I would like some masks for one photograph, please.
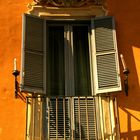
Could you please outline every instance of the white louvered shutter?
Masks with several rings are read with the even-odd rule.
[[[30,15],[25,14],[24,16],[23,14],[23,34],[22,57],[21,76],[21,91],[23,91],[37,93],[41,94],[44,93],[43,90],[43,78],[44,68],[43,64],[44,54],[44,30],[45,24],[44,20],[38,17],[34,17]]]
[[[116,39],[116,35],[114,23],[114,19],[112,17],[106,16],[108,17],[96,18],[92,19],[92,23],[91,21],[92,27],[92,44],[93,62],[94,78],[94,82],[95,94],[101,93],[105,93],[117,91],[120,91],[121,89],[120,79],[119,66],[118,56]]]

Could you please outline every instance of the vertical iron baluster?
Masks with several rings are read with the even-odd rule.
[[[33,102],[32,107],[32,116],[33,114],[32,121],[33,119],[32,126],[32,131],[33,129],[32,134],[32,140],[35,140],[35,104],[36,102],[34,97],[33,99],[33,100],[32,104]]]
[[[87,97],[85,97],[86,110],[86,116],[87,128],[87,139],[89,140],[89,125],[88,114],[88,110],[87,101]]]
[[[79,134],[80,140],[81,140],[81,123],[80,110],[80,97],[78,97],[78,115],[79,123],[78,121],[79,125]]]
[[[50,98],[47,97],[47,103],[48,115],[48,140],[50,140]]]
[[[101,128],[102,140],[104,140],[104,127],[103,114],[103,110],[102,105],[103,107],[102,102],[102,97],[99,96],[98,99],[99,97],[99,103],[98,101],[100,113],[100,118]]]
[[[74,121],[73,114],[74,116],[73,112],[74,114],[73,109],[73,104],[72,99],[74,98],[70,97],[70,112],[71,116],[70,114],[71,118],[71,140],[74,140]]]
[[[65,97],[63,97],[63,115],[64,127],[64,140],[66,139],[66,126],[65,121],[66,123],[65,116]]]
[[[115,119],[114,115],[115,117],[114,107],[113,98],[115,97],[110,97],[110,111],[111,125],[111,130],[112,136],[112,140],[115,140],[115,134],[116,136],[115,127],[116,129],[115,124]]]
[[[58,140],[58,97],[56,97],[56,140]]]
[[[42,111],[41,104],[42,100],[40,96],[39,95],[37,102],[38,100],[38,105],[37,103],[38,107],[37,106],[38,110],[37,112],[39,115],[38,114],[39,124],[39,131],[38,129],[39,133],[39,140],[43,139],[41,137],[42,135],[41,134],[42,130],[41,125],[42,119],[41,115],[42,117]]]

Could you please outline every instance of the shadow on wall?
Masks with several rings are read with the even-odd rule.
[[[127,65],[130,71],[129,78],[129,94],[126,98],[124,91],[124,85],[123,88],[122,94],[119,94],[117,99],[118,101],[119,110],[120,130],[121,136],[121,140],[140,140],[140,60],[140,25],[140,5],[140,1],[136,0],[130,1],[132,0],[107,0],[107,8],[108,6],[109,15],[113,15],[115,17],[116,23],[117,38],[119,54],[123,54]],[[120,62],[121,69],[122,85],[123,83],[123,69],[121,64]]]
[[[138,123],[140,123],[140,117],[136,117],[135,114],[130,113],[127,109],[120,107],[122,111],[124,111],[126,115],[127,119],[126,122],[127,128],[127,132],[122,132],[121,135],[121,140],[140,140],[140,129],[138,130],[132,130],[132,120],[134,120]]]
[[[119,110],[122,110],[124,115],[126,115],[127,120],[125,121],[123,121],[125,117],[122,116],[121,111],[119,111],[120,116],[120,126],[122,126],[122,128],[120,128],[121,132],[121,140],[140,140],[140,66],[140,62],[138,62],[140,58],[140,41],[138,38],[139,35],[140,37],[140,29],[136,22],[136,26],[134,28],[127,30],[127,27],[125,27],[124,31],[121,30],[119,30],[120,33],[118,34],[121,34],[121,31],[123,32],[127,31],[126,33],[122,33],[123,34],[118,36],[121,38],[119,44],[121,48],[119,48],[121,54],[122,53],[123,53],[126,59],[127,64],[130,71],[129,78],[129,83],[128,81],[129,86],[128,97],[125,96],[125,94],[118,95],[118,102]],[[124,129],[125,126],[127,129],[127,133]],[[123,87],[123,92],[124,94],[124,85]],[[122,38],[125,41],[121,41]],[[123,78],[122,80],[122,85],[123,83]],[[136,33],[139,31],[139,34]],[[123,71],[122,69],[121,67],[121,71]]]
[[[126,47],[124,47],[121,52],[124,54],[127,61],[128,66],[130,71],[128,84],[129,86],[128,97],[125,96],[125,94],[118,95],[118,103],[120,110],[121,110],[125,113],[127,120],[125,121],[126,123],[123,122],[123,118],[120,118],[120,124],[121,122],[123,126],[127,126],[127,132],[124,131],[123,128],[119,128],[121,129],[121,140],[140,140],[140,76],[140,68],[138,68],[140,56],[138,57],[139,56],[135,54],[139,52],[140,55],[140,42],[136,45],[135,46],[135,50],[133,43],[135,44],[136,38],[132,34],[129,40],[133,42],[128,42],[129,38],[126,42]],[[123,87],[123,92],[124,94],[124,85]],[[120,115],[122,114],[119,111]],[[129,48],[127,48],[128,45]],[[137,52],[135,51],[136,49],[137,51]],[[137,117],[138,115],[139,117]],[[132,40],[133,39],[135,40]],[[122,81],[123,83],[123,80]]]
[[[124,115],[126,115],[127,120],[123,122],[124,118],[119,117],[122,128],[120,128],[121,132],[121,140],[140,140],[140,66],[140,62],[138,62],[140,58],[140,55],[138,55],[138,53],[140,54],[140,39],[139,41],[138,36],[140,36],[140,29],[136,23],[136,27],[135,27],[131,29],[127,30],[127,27],[125,27],[124,31],[121,30],[122,29],[119,30],[120,32],[119,34],[121,34],[121,31],[123,32],[127,31],[126,33],[122,33],[122,35],[120,35],[118,36],[121,38],[119,43],[120,47],[123,47],[118,49],[120,49],[120,53],[123,53],[125,57],[128,67],[130,71],[128,82],[129,86],[128,97],[125,96],[124,90],[124,86],[122,86],[123,88],[123,94],[119,95],[118,98],[118,102],[119,110],[122,110]],[[127,132],[125,131],[123,127],[127,127]],[[121,116],[122,116],[121,111],[119,111],[120,116]],[[139,30],[139,34],[135,33]],[[123,83],[123,78],[122,80],[122,85]],[[121,67],[121,71],[123,71],[122,69]],[[121,40],[122,38],[124,41]]]

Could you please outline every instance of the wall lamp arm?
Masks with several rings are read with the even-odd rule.
[[[14,90],[15,96],[15,98],[19,98],[23,100],[25,103],[26,101],[26,100],[25,96],[21,93],[19,89],[19,84],[17,76],[18,77],[20,73],[20,71],[16,70],[15,69],[12,73],[15,78],[15,83],[14,81],[15,85],[14,84],[15,88],[15,92]]]

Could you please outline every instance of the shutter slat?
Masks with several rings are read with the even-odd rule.
[[[64,117],[63,99],[58,99],[58,117],[57,115],[58,119],[58,139],[63,138],[64,138],[64,132],[65,130],[66,138],[69,138],[70,134],[70,124],[68,105],[68,99],[65,99],[65,129],[64,126],[64,120],[63,115]],[[56,138],[57,133],[56,132],[56,100],[54,99],[50,99],[50,126],[49,124],[50,128],[49,130],[50,130],[49,134],[50,132],[50,139]]]
[[[101,28],[101,27],[98,29],[99,28],[95,29],[95,33],[96,39],[95,40],[97,45],[95,46],[97,46],[96,51],[97,49],[97,52],[103,51],[114,50],[113,40],[113,36],[109,35],[112,34],[112,30],[111,29]]]
[[[94,140],[95,138],[96,140],[96,129],[95,112],[95,106],[93,98],[87,98],[87,111],[86,113],[86,104],[85,100],[86,100],[85,98],[80,98],[80,103],[78,103],[78,99],[74,99],[74,109],[75,125],[75,138],[79,139],[80,137],[79,135],[81,130],[81,138],[84,139],[88,139],[88,135],[89,133],[89,138]],[[79,111],[80,113],[80,121],[79,118]],[[79,127],[79,122],[80,124],[80,130]],[[88,120],[87,122],[87,118],[88,116]],[[87,128],[88,126],[88,130],[87,132]]]
[[[116,36],[114,26],[114,19],[111,17],[103,17],[101,18],[97,18],[93,19],[92,24],[92,34],[94,34],[93,38],[95,42],[94,45],[96,46],[93,49],[96,55],[93,56],[94,61],[95,63],[93,67],[95,76],[94,75],[95,89],[95,94],[102,93],[112,92],[121,90],[120,78],[119,71],[119,67],[116,40]]]
[[[44,79],[43,81],[44,68],[43,64],[44,58],[44,20],[38,17],[34,17],[30,15],[25,14],[23,17],[23,38],[22,55],[22,59],[21,78],[21,91],[32,92],[40,94],[44,93],[43,92],[44,86],[43,88]]]
[[[115,62],[115,54],[108,54],[110,55],[105,55],[97,56],[97,66],[99,85],[100,88],[104,87],[113,86],[118,86],[117,72]],[[103,61],[106,60],[105,62]]]
[[[43,52],[43,37],[44,33],[43,32],[44,24],[44,20],[39,18],[40,17],[34,17],[30,15],[24,15],[24,22],[23,20],[25,27],[24,26],[25,34],[25,49],[30,50],[39,51]]]
[[[25,86],[37,87],[42,88],[43,86],[43,71],[42,73],[43,65],[43,59],[42,55],[38,55],[30,53],[28,53],[26,52],[25,62],[25,66],[24,71],[25,75],[26,75],[24,79]],[[32,62],[36,61],[35,62],[35,63]]]

